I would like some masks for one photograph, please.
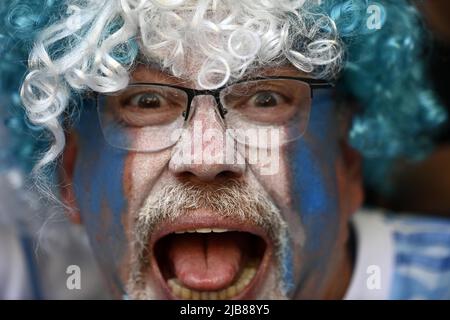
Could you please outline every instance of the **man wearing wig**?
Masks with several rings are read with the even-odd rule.
[[[364,183],[387,190],[395,159],[421,159],[431,150],[433,137],[448,119],[426,77],[424,49],[427,35],[417,8],[406,0],[223,0],[18,0],[0,4],[2,23],[2,114],[7,116],[9,164],[30,175],[37,189],[63,208],[72,222],[83,224],[100,269],[114,299],[450,299],[450,222],[423,216],[395,215],[373,209],[363,209]],[[26,70],[18,63],[29,60]]]

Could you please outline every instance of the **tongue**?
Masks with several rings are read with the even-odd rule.
[[[202,234],[195,234],[184,234],[174,237],[169,247],[169,258],[172,263],[176,277],[183,285],[192,289],[212,291],[219,290],[232,284],[239,270],[243,253],[242,252],[242,246],[245,241],[244,235],[238,233]]]

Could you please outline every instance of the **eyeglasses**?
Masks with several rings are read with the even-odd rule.
[[[174,85],[157,83],[133,83],[121,91],[108,95],[97,95],[97,107],[101,127],[106,141],[112,146],[120,149],[147,152],[163,150],[175,144],[181,136],[181,129],[187,127],[195,112],[195,107],[192,102],[196,96],[211,95],[215,101],[214,109],[218,121],[231,132],[236,140],[242,143],[249,144],[245,136],[247,130],[281,130],[281,144],[300,138],[305,132],[309,119],[314,89],[331,87],[331,84],[323,80],[293,77],[265,77],[239,81],[232,84],[213,90],[198,90]]]

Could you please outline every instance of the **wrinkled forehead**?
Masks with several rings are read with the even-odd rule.
[[[327,28],[327,22],[332,23],[325,18],[309,17],[303,9],[306,1],[233,1],[229,0],[219,1],[210,1],[155,0],[141,2],[133,7],[137,11],[138,31],[137,38],[140,49],[140,60],[154,69],[162,70],[166,73],[193,83],[198,87],[209,89],[221,87],[231,80],[241,78],[251,73],[290,65],[304,74],[314,73],[316,65],[320,65],[322,71],[333,67],[333,62],[338,59],[340,54],[332,27]]]

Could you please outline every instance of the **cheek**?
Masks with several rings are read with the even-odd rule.
[[[96,111],[84,111],[80,120],[81,126],[77,128],[78,140],[78,152],[74,175],[74,188],[77,204],[80,210],[81,216],[97,258],[114,291],[122,295],[122,289],[123,280],[127,278],[128,238],[133,216],[150,192],[156,181],[161,179],[161,175],[170,157],[170,151],[148,154],[143,153],[137,154],[117,149],[108,145],[104,139],[97,118]]]
[[[127,183],[128,212],[132,214],[138,211],[151,192],[156,188],[163,186],[169,182],[167,167],[171,154],[171,150],[150,153],[137,153],[132,155],[127,158],[125,166],[126,170],[125,174]]]
[[[74,175],[74,187],[77,203],[80,209],[82,219],[89,235],[93,246],[101,260],[111,268],[113,261],[117,261],[123,255],[126,242],[125,229],[123,215],[127,207],[127,199],[125,195],[124,176],[127,153],[113,148],[106,144],[98,124],[96,113],[92,111],[84,111],[80,121],[81,125],[77,130],[79,139],[78,152]]]
[[[306,242],[308,245],[307,249],[314,251],[319,250],[324,240],[324,235],[331,235],[330,232],[338,217],[338,200],[334,164],[333,160],[318,159],[313,148],[304,143],[296,145],[296,149],[292,156],[293,170],[293,191],[296,196],[293,197],[293,202],[300,217],[306,233]]]
[[[336,174],[336,162],[338,155],[338,131],[336,125],[337,121],[332,101],[332,97],[328,95],[318,95],[314,100],[307,132],[303,138],[297,141],[290,151],[289,161],[291,165],[292,179],[292,191],[293,203],[300,218],[306,234],[305,251],[310,252],[320,252],[332,245],[336,236],[336,230],[339,220],[339,201]]]

